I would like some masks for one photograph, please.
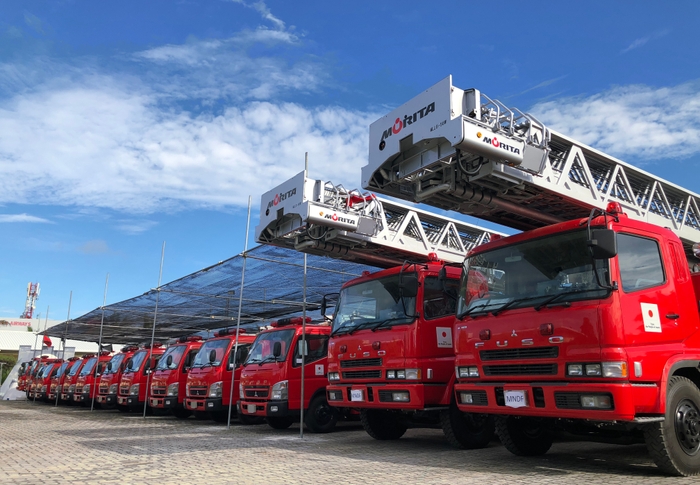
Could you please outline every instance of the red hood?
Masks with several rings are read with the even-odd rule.
[[[286,379],[287,371],[287,367],[285,362],[268,362],[261,365],[254,363],[247,365],[242,369],[240,377],[240,383],[245,386],[270,386],[278,382]]]

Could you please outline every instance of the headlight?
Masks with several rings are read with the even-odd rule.
[[[46,392],[47,386],[45,385],[44,384],[41,388],[41,392]]]
[[[284,380],[276,383],[272,386],[271,391],[271,400],[288,400],[288,381]]]
[[[616,378],[624,378],[628,377],[628,370],[627,363],[623,361],[618,361],[614,362],[591,363],[579,364],[567,364],[567,375],[573,377],[595,377]]]
[[[619,378],[624,378],[628,377],[628,370],[626,362],[603,362],[602,365],[603,377]]]
[[[338,372],[332,372],[328,373],[328,380],[331,381],[338,381],[340,380],[340,376]]]
[[[405,370],[398,370],[397,369],[396,374],[397,379],[405,379],[406,375],[406,374]]]
[[[109,394],[117,394],[118,388],[118,384],[111,384],[109,387]]]
[[[421,379],[421,369],[406,369],[405,372],[405,378],[408,379],[413,380],[417,380]]]
[[[171,396],[174,397],[178,396],[179,388],[179,383],[173,383],[169,385],[168,385],[166,389],[166,392],[167,396]]]
[[[243,399],[245,398],[243,385],[241,384],[239,384],[239,399]]]
[[[209,389],[209,393],[208,396],[216,398],[221,397],[222,393],[222,382],[220,381],[212,384]]]
[[[474,366],[470,366],[466,367],[456,367],[457,378],[472,378],[480,376],[479,372],[478,367]]]
[[[90,391],[91,385],[92,384],[85,384],[83,388],[83,393],[88,393]]]
[[[74,392],[75,390],[75,384],[71,384],[69,387],[68,392]]]
[[[130,387],[129,392],[130,395],[138,395],[139,393],[140,384],[135,384]]]

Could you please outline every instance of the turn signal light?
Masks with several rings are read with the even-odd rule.
[[[539,330],[541,335],[545,336],[549,335],[553,335],[554,331],[553,324],[551,323],[540,324]]]
[[[341,345],[339,348],[339,349],[341,353],[345,353],[347,350],[347,346],[345,345]]]
[[[491,333],[489,329],[484,329],[479,332],[479,336],[481,340],[490,340],[491,337]]]
[[[381,345],[380,341],[376,341],[372,343],[372,348],[375,350],[379,350]]]

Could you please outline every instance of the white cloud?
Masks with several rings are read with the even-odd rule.
[[[620,158],[633,157],[642,160],[657,158],[667,159],[687,157],[700,152],[700,81],[664,88],[656,88],[640,85],[617,87],[605,92],[588,97],[564,98],[535,105],[530,111],[552,129]]]
[[[21,214],[0,214],[0,223],[52,223],[49,220],[42,218],[23,213]]]
[[[103,240],[91,240],[86,242],[78,248],[78,251],[85,254],[101,254],[109,252],[109,248],[107,243]]]
[[[216,116],[209,113],[194,114],[160,106],[157,94],[135,91],[132,84],[121,84],[111,77],[88,77],[81,84],[18,95],[0,107],[0,179],[13,181],[0,192],[0,202],[33,203],[110,208],[135,213],[146,213],[185,206],[219,208],[234,205],[245,205],[249,194],[257,196],[301,170],[305,151],[309,151],[312,175],[355,186],[359,185],[359,168],[365,164],[367,149],[367,125],[378,116],[333,107],[307,108],[295,103],[252,102],[228,108]],[[122,229],[133,233],[144,230],[144,222],[120,224]]]
[[[640,38],[636,39],[626,48],[621,51],[620,54],[624,54],[630,51],[643,46],[649,42],[650,40],[654,40],[662,37],[666,35],[670,32],[667,28],[663,30],[657,31],[647,36]]]

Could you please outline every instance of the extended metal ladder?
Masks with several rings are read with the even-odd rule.
[[[371,125],[369,163],[362,170],[362,184],[365,189],[470,215],[522,230],[585,216],[595,207],[604,209],[610,201],[619,202],[630,217],[670,228],[681,238],[692,261],[691,244],[700,241],[700,196],[561,134],[551,131],[534,117],[489,98],[476,89],[464,90],[453,87],[451,75]]]
[[[439,259],[449,262],[462,262],[467,252],[476,245],[489,241],[495,232],[454,219],[434,214],[402,204],[379,198],[373,195],[319,180],[308,179],[303,171],[261,197],[260,223],[255,230],[256,241],[318,255],[325,255],[380,267],[389,267],[401,264],[406,260],[427,261],[430,253],[435,253]]]

